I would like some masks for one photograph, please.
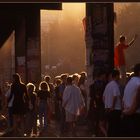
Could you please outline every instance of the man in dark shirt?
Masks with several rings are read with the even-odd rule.
[[[91,122],[94,127],[95,135],[98,136],[105,136],[107,135],[106,131],[104,127],[104,119],[105,121],[104,115],[105,117],[104,112],[105,114],[104,110],[103,95],[103,94],[105,87],[106,84],[105,79],[105,72],[101,71],[99,71],[97,75],[97,77],[93,84],[90,87],[90,107],[89,109]]]

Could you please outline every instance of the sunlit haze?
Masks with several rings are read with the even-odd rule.
[[[52,10],[54,11],[46,10],[48,11],[42,10],[41,13],[41,31],[42,37],[41,41],[42,51],[42,72],[45,73],[46,71],[46,67],[50,66],[51,68],[52,66],[55,68],[60,66],[61,64],[61,72],[70,72],[68,73],[79,72],[85,70],[85,48],[86,50],[84,39],[84,30],[82,21],[85,16],[85,3],[63,3],[62,6],[62,10]],[[57,72],[59,73],[57,69]]]

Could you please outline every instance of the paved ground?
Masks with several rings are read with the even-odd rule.
[[[59,126],[56,122],[52,121],[50,125],[49,124],[48,129],[41,134],[40,137],[71,137],[70,134],[66,133],[60,134],[60,131]],[[76,129],[76,137],[91,137],[91,135],[89,133],[88,128],[86,124],[77,124]]]
[[[51,121],[51,122],[48,126],[47,130],[43,130],[42,133],[39,134],[39,132],[37,137],[72,137],[66,133],[63,133],[63,135],[61,134],[60,136],[60,133],[59,124],[54,121]],[[77,132],[75,137],[91,137],[91,134],[89,134],[88,128],[86,124],[87,124],[86,122],[83,124],[79,123],[78,125],[77,123],[76,132]],[[8,131],[7,132],[3,132],[0,134],[2,138],[3,137],[14,137],[12,136],[16,137],[11,133],[13,132]]]

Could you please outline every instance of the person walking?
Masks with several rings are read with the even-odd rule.
[[[19,74],[18,73],[14,74],[13,75],[13,82],[11,86],[11,91],[10,95],[8,99],[8,102],[10,102],[14,96],[12,108],[14,110],[12,110],[14,121],[13,127],[14,131],[14,133],[17,137],[17,135],[23,136],[24,134],[24,115],[26,114],[27,110],[27,106],[28,98],[29,98],[27,93],[27,89],[25,84],[21,82],[21,78]]]
[[[69,131],[70,132],[72,132],[71,136],[75,136],[76,135],[76,131],[75,127],[77,119],[77,116],[81,114],[80,113],[81,109],[85,106],[83,97],[82,96],[80,89],[74,84],[72,84],[72,77],[68,77],[67,80],[67,85],[64,91],[63,95],[62,106],[64,107],[66,114],[66,121],[68,125]]]
[[[134,66],[134,75],[128,82],[126,86],[124,91],[123,102],[123,131],[123,136],[128,137],[140,137],[140,63],[139,63]]]
[[[36,88],[34,84],[32,83],[28,83],[27,86],[27,90],[29,98],[28,108],[28,112],[26,113],[25,122],[26,123],[25,126],[26,124],[25,130],[26,136],[31,136],[32,131],[33,131],[33,135],[36,136],[37,134],[37,95],[35,91]]]
[[[107,136],[112,137],[116,137],[120,136],[121,120],[121,114],[122,108],[121,95],[118,83],[120,78],[120,72],[117,70],[113,70],[112,73],[112,80],[106,85],[103,95],[103,99],[105,106],[105,108],[108,120],[107,119],[108,125]]]
[[[47,102],[48,98],[50,98],[49,86],[48,86],[47,82],[43,81],[39,84],[39,90],[37,94],[38,100],[39,115],[40,130],[42,131],[42,130],[47,128],[47,113],[48,109],[47,106]]]

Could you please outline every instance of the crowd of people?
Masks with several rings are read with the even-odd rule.
[[[136,137],[140,136],[140,73],[140,63],[134,66],[133,70],[133,74],[127,78],[126,82],[122,84],[119,70],[115,69],[107,73],[103,69],[96,72],[93,83],[89,87],[89,96],[87,93],[87,88],[86,84],[87,78],[85,71],[79,74],[75,74],[71,75],[65,74],[55,77],[53,84],[50,76],[45,76],[43,80],[39,83],[38,87],[31,83],[25,84],[21,82],[21,78],[19,74],[14,74],[12,83],[8,85],[8,91],[4,94],[5,100],[1,99],[1,102],[4,101],[5,106],[1,106],[1,108],[8,108],[7,116],[8,120],[9,128],[17,136],[29,136],[34,135],[36,136],[44,130],[47,130],[50,123],[53,120],[59,124],[60,135],[66,133],[70,136],[76,136],[76,129],[77,121],[81,119],[86,120],[86,125],[88,126],[89,132],[97,137]],[[90,97],[90,101],[88,106],[88,96]]]
[[[79,120],[83,120],[85,121],[90,133],[97,137],[140,137],[140,63],[136,64],[133,69],[133,74],[127,77],[126,74],[126,66],[125,59],[124,50],[132,46],[137,38],[137,34],[127,45],[126,42],[126,36],[121,35],[118,43],[114,49],[114,64],[117,69],[115,69],[107,73],[104,68],[94,72],[93,83],[90,85],[87,84],[87,76],[85,72],[81,72],[80,74],[75,74],[71,75],[67,74],[62,74],[59,76],[57,76],[52,80],[50,76],[45,76],[41,82],[37,85],[33,83],[28,83],[26,84],[21,81],[21,76],[17,73],[12,76],[13,81],[6,84],[7,89],[4,93],[0,88],[0,115],[4,115],[8,121],[8,131],[12,131],[15,136],[27,136],[27,137],[40,135],[43,131],[48,129],[48,127],[52,120],[54,120],[59,124],[60,136],[66,133],[70,136],[76,136],[76,125]],[[88,103],[88,98],[90,100]]]
[[[35,136],[39,135],[43,131],[48,129],[48,125],[49,125],[52,119],[59,123],[60,128],[60,135],[71,132],[73,133],[67,135],[73,136],[76,135],[75,127],[77,118],[85,108],[87,95],[86,94],[86,85],[85,87],[86,79],[86,74],[87,73],[83,72],[79,74],[67,75],[69,74],[63,74],[59,76],[55,77],[53,84],[51,81],[52,80],[50,76],[45,76],[43,80],[39,84],[38,86],[33,83],[27,83],[27,85],[22,82],[19,74],[17,73],[13,75],[13,80],[11,84],[7,84],[7,90],[4,94],[4,99],[1,100],[2,107],[1,108],[5,112],[3,115],[7,116],[8,122],[8,131],[12,131],[16,136]]]
[[[133,74],[128,77],[127,78],[124,85],[124,79],[120,79],[120,74],[119,70],[114,70],[109,74],[108,75],[106,80],[106,75],[104,71],[98,72],[98,73],[96,78],[94,82],[90,87],[90,103],[89,114],[91,122],[91,129],[96,136],[120,137],[139,137],[140,135],[140,105],[139,107],[140,99],[140,64],[136,64],[133,69]],[[122,82],[121,80],[123,80],[123,84]]]

